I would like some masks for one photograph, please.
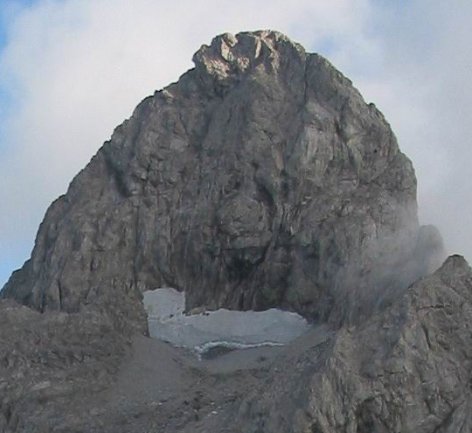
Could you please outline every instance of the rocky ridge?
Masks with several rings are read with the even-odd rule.
[[[430,276],[443,258],[441,237],[433,227],[419,227],[416,211],[416,181],[410,160],[401,153],[389,125],[373,104],[366,104],[351,82],[319,55],[309,53],[280,33],[265,31],[218,36],[194,55],[195,67],[173,84],[142,101],[129,120],[125,121],[72,182],[67,193],[51,205],[39,230],[31,259],[13,275],[1,293],[0,310],[0,432],[133,432],[152,431],[167,432],[464,433],[472,428],[470,416],[472,271],[463,258],[454,255]],[[141,293],[157,287],[173,287],[186,292],[187,308],[263,309],[277,307],[298,312],[313,323],[313,330],[285,347],[224,354],[216,359],[198,361],[186,352],[146,338],[147,328]]]

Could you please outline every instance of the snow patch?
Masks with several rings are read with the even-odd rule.
[[[252,311],[237,311],[222,309],[214,311],[206,311],[199,314],[189,315],[185,314],[185,294],[171,288],[160,288],[155,290],[144,292],[143,303],[148,316],[148,324],[150,336],[157,339],[166,341],[176,346],[192,349],[200,355],[216,347],[224,347],[232,349],[244,349],[262,346],[278,346],[286,344],[307,331],[310,327],[306,320],[298,314],[275,309],[258,312]]]

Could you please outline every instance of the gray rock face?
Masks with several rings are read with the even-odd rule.
[[[195,53],[195,67],[173,84],[143,101],[72,182],[67,193],[51,205],[39,230],[32,256],[11,278],[1,293],[0,305],[0,433],[72,432],[129,433],[148,431],[175,432],[288,433],[467,433],[472,431],[471,366],[472,358],[472,271],[462,257],[452,256],[431,276],[443,257],[442,240],[436,228],[418,226],[415,195],[416,181],[410,161],[399,151],[394,135],[378,109],[364,102],[351,83],[320,56],[308,53],[276,31],[221,35]],[[301,313],[313,323],[311,331],[284,347],[229,352],[199,361],[187,352],[139,335],[148,332],[141,293],[159,287],[173,287],[186,292],[186,308],[264,309],[277,306]]]
[[[128,347],[110,324],[102,325],[102,317],[90,313],[70,314],[51,312],[41,314],[5,301],[0,303],[0,432],[61,432],[140,433],[144,431],[157,431],[163,433],[299,433],[469,433],[472,428],[471,406],[472,338],[472,271],[462,257],[452,256],[434,274],[418,281],[387,307],[358,324],[335,329],[322,325],[275,353],[266,348],[253,354],[231,353],[214,360],[198,362],[177,349],[149,339],[141,339],[115,373],[123,349]]]
[[[277,306],[299,312],[311,320],[345,320],[369,310],[385,294],[405,286],[428,270],[431,251],[417,249],[429,242],[429,230],[419,230],[416,214],[416,182],[411,162],[400,152],[390,127],[373,104],[366,104],[351,82],[319,55],[305,53],[304,49],[276,31],[220,35],[194,55],[195,68],[183,75],[178,82],[142,101],[129,120],[125,121],[71,184],[68,192],[50,207],[40,228],[31,259],[13,275],[1,294],[38,309],[77,312],[85,305],[109,311],[120,329],[146,329],[140,297],[141,292],[158,287],[173,287],[186,291],[187,308],[264,309]],[[373,288],[384,293],[371,295]]]
[[[231,431],[287,433],[291,432],[342,433],[463,433],[472,431],[472,396],[471,392],[472,366],[472,335],[470,327],[472,316],[472,270],[461,256],[451,256],[436,273],[417,282],[385,311],[372,316],[360,326],[347,327],[316,344],[308,336],[301,351],[295,350],[280,362],[279,371],[290,372],[279,374],[269,386],[254,391],[254,395],[245,400],[238,415],[237,427]],[[289,370],[289,364],[297,367]]]
[[[8,300],[1,300],[0,305],[0,433],[20,433],[58,431],[71,432],[70,426],[89,417],[92,412],[104,402],[96,397],[112,383],[128,347],[126,339],[114,329],[113,322],[105,315],[84,309],[78,314],[69,314],[61,312],[51,312],[42,314]]]

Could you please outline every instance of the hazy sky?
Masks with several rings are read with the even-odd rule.
[[[37,229],[47,207],[55,197],[65,192],[69,182],[111,134],[113,129],[126,118],[141,99],[171,82],[192,66],[191,57],[198,48],[218,33],[271,28],[282,31],[311,51],[322,53],[355,83],[368,102],[374,102],[385,114],[397,136],[402,150],[414,161],[418,179],[421,223],[433,223],[440,228],[449,252],[462,253],[472,261],[472,184],[470,164],[472,160],[472,43],[472,2],[468,0],[435,1],[427,0],[290,0],[265,2],[245,0],[172,1],[152,0],[0,0],[0,288],[14,268],[19,267],[29,256]]]

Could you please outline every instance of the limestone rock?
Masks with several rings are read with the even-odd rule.
[[[302,348],[296,349],[277,365],[280,374],[275,374],[270,384],[255,390],[253,395],[245,400],[237,414],[234,431],[283,433],[300,432],[333,433],[373,433],[459,433],[472,431],[472,395],[470,386],[472,377],[472,270],[461,256],[452,256],[432,275],[417,282],[386,310],[371,317],[361,325],[347,327],[319,342],[308,336]]]
[[[126,345],[110,325],[99,328],[100,316],[49,312],[43,315],[5,301],[0,303],[0,432],[56,432],[138,433],[144,431],[158,431],[164,433],[242,432],[253,433],[466,433],[472,429],[471,405],[472,339],[472,270],[461,256],[452,256],[435,273],[417,282],[385,308],[358,324],[335,329],[326,325],[318,326],[267,361],[259,357],[248,368],[239,363],[228,374],[224,361],[219,372],[208,371],[213,360],[199,367],[176,349],[161,344],[154,347],[141,339],[133,355],[139,362],[123,362],[118,380],[115,372],[120,353]]]
[[[0,305],[0,433],[18,432],[25,433],[55,431],[72,431],[66,428],[79,420],[88,419],[88,412],[97,406],[96,396],[110,385],[128,348],[128,340],[114,330],[113,322],[105,315],[84,309],[78,314],[69,314],[61,312],[53,312],[42,314],[8,300],[1,300]]]
[[[277,306],[301,313],[311,320],[344,320],[353,316],[349,311],[371,309],[371,289],[396,291],[425,273],[431,250],[423,251],[427,257],[418,257],[417,241],[421,235],[416,216],[416,182],[411,162],[399,151],[395,137],[381,113],[371,104],[366,104],[351,82],[319,55],[306,53],[303,48],[278,32],[261,32],[220,35],[194,55],[195,68],[183,75],[180,80],[141,102],[130,119],[118,127],[84,170],[72,182],[66,195],[58,199],[49,209],[40,228],[31,258],[7,283],[1,296],[12,298],[41,311],[58,310],[77,313],[84,305],[109,311],[118,328],[146,330],[145,320],[140,298],[144,290],[170,286],[187,292],[187,308],[264,309]]]
[[[39,230],[31,259],[8,280],[0,299],[0,432],[133,432],[372,433],[463,433],[471,431],[472,271],[461,256],[450,257],[434,274],[418,279],[436,269],[444,252],[437,229],[418,226],[415,195],[416,181],[411,163],[400,151],[390,127],[375,106],[365,103],[350,81],[319,55],[308,53],[280,33],[263,31],[220,36],[194,54],[195,67],[176,82],[141,102],[130,119],[124,122],[71,184],[67,193],[51,205]],[[147,332],[141,293],[157,287],[173,287],[186,292],[187,308],[263,309],[275,306],[298,311],[313,322],[313,330],[285,347],[247,359],[240,353],[228,353],[223,360],[204,360],[199,364],[185,352],[135,334]]]

